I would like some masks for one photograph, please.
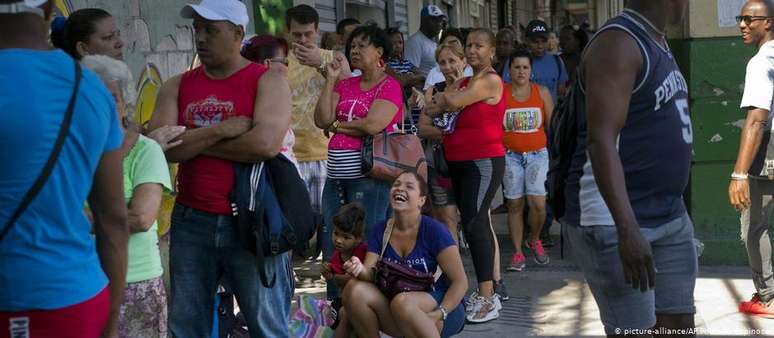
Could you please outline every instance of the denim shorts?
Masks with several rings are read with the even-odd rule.
[[[549,163],[548,152],[546,148],[534,152],[522,153],[508,151],[505,156],[506,162],[505,171],[503,179],[504,191],[505,198],[510,199],[518,199],[526,196],[546,196],[547,193],[545,185]]]
[[[694,290],[698,267],[696,247],[693,242],[693,224],[688,215],[679,218],[657,227],[639,229],[642,234],[650,243],[655,261],[656,273],[656,283],[654,289],[643,292],[626,283],[618,250],[618,243],[616,227],[612,225],[598,226],[582,226],[562,224],[571,255],[583,272],[598,306],[606,334],[616,334],[617,329],[643,329],[652,328],[656,323],[656,314],[695,314]]]

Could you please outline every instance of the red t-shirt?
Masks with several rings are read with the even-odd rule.
[[[190,129],[212,126],[232,117],[242,116],[252,118],[254,110],[258,80],[268,70],[267,66],[251,63],[225,79],[213,79],[206,75],[202,66],[196,68],[183,74],[179,88],[178,101],[179,112],[178,123]],[[232,162],[204,155],[200,155],[180,164],[178,175],[178,193],[176,201],[185,206],[207,212],[226,215],[231,213],[229,196],[234,184],[234,173]]]
[[[338,250],[334,250],[332,254],[330,263],[331,271],[335,274],[345,274],[346,272],[343,267],[344,262],[342,259],[341,254]],[[367,251],[367,243],[363,242],[353,249],[352,256],[357,257],[363,262],[365,258]]]
[[[505,156],[505,148],[503,144],[503,129],[502,124],[505,111],[505,95],[502,95],[500,101],[493,106],[483,101],[479,101],[464,108],[459,115],[453,133],[444,137],[443,143],[447,161],[468,161]],[[468,84],[470,78],[465,78],[461,84],[463,88]]]

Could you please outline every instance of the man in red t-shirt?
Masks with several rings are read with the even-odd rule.
[[[276,283],[272,289],[264,288],[259,279],[254,256],[239,245],[232,219],[229,196],[234,184],[233,162],[257,162],[277,155],[290,124],[291,105],[286,66],[275,62],[269,68],[251,62],[240,56],[240,47],[249,21],[246,6],[237,0],[203,0],[199,5],[186,5],[181,12],[182,17],[193,19],[196,48],[202,65],[183,74],[172,77],[161,88],[156,109],[150,123],[150,130],[167,125],[182,125],[188,128],[179,138],[182,144],[165,152],[169,162],[179,163],[177,203],[173,211],[170,248],[171,290],[169,318],[169,330],[173,337],[207,337],[211,332],[215,293],[221,278],[233,289],[252,336],[288,336],[287,321],[292,291],[288,254],[268,257],[263,266],[268,276],[276,275]]]

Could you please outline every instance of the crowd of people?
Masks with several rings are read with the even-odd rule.
[[[401,31],[345,18],[334,32],[320,34],[318,11],[305,4],[287,9],[285,35],[245,37],[249,11],[239,0],[207,0],[181,8],[180,16],[192,20],[199,65],[164,82],[147,128],[132,122],[133,83],[115,18],[101,8],[80,9],[47,27],[53,5],[47,0],[0,0],[0,85],[4,110],[0,162],[0,198],[4,227],[0,233],[0,319],[11,331],[0,331],[0,336],[59,337],[211,337],[217,288],[223,286],[234,294],[251,337],[287,337],[293,277],[291,251],[261,257],[260,265],[237,233],[233,209],[234,163],[257,163],[281,156],[293,163],[310,199],[310,208],[319,215],[317,238],[322,254],[320,269],[336,314],[336,336],[450,337],[461,332],[465,324],[495,321],[509,296],[503,281],[500,248],[489,214],[498,190],[502,191],[514,253],[505,269],[524,272],[529,254],[539,266],[549,264],[547,232],[553,222],[546,186],[550,155],[568,157],[562,231],[592,290],[608,335],[621,328],[693,328],[693,292],[698,265],[692,225],[681,197],[688,181],[692,139],[685,82],[664,38],[664,26],[682,21],[687,1],[630,1],[626,10],[599,29],[592,39],[584,28],[568,25],[555,32],[542,20],[531,21],[521,37],[517,29],[449,28],[447,15],[435,4],[422,7],[420,29],[405,40]],[[390,181],[364,174],[362,152],[367,136],[396,132],[415,133],[421,140],[429,172],[407,170]],[[549,154],[554,108],[583,94],[586,109],[578,110],[577,138],[570,154]],[[749,0],[739,21],[747,40],[770,54],[772,7],[769,1]],[[434,278],[425,290],[392,293],[378,283],[380,269],[391,263]],[[752,112],[746,128],[753,130],[767,119],[774,85],[747,69],[760,88],[742,102]],[[755,263],[757,295],[744,305],[747,312],[769,312],[771,266],[765,258]],[[729,194],[740,211],[747,207],[746,182],[754,147],[742,147]],[[171,218],[168,263],[158,244],[157,217],[163,194],[176,191],[176,202]],[[470,288],[460,254],[470,252],[477,285]],[[770,247],[747,241],[749,252],[770,256]],[[179,163],[177,177],[170,177],[167,163]],[[747,213],[747,229],[760,228]]]

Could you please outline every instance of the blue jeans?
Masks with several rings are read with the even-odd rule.
[[[388,217],[390,186],[387,182],[370,178],[348,179],[337,179],[327,178],[323,189],[322,206],[322,211],[324,222],[321,241],[324,261],[329,262],[333,251],[332,234],[333,226],[332,219],[343,205],[355,202],[360,203],[366,210],[366,227],[363,239],[367,238],[371,225],[384,220]],[[332,300],[339,296],[339,291],[334,282],[330,281],[327,284],[327,298]]]
[[[231,216],[208,213],[176,204],[172,214],[170,253],[171,293],[169,308],[169,331],[172,337],[183,338],[209,337],[212,331],[214,300],[219,283],[226,283],[233,290],[246,321],[251,337],[289,337],[287,325],[293,289],[292,271],[288,253],[266,258],[264,268],[269,279],[276,274],[276,281],[273,288],[264,288],[260,280],[255,256],[240,246]]]

